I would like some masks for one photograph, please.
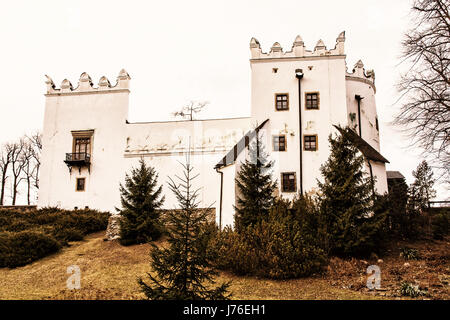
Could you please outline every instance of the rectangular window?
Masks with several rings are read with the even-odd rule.
[[[273,151],[286,151],[286,139],[285,135],[280,135],[276,136],[273,136]]]
[[[282,173],[281,176],[282,182],[282,192],[296,192],[296,176],[295,172],[290,172],[286,173]]]
[[[79,154],[84,154],[82,155],[83,157],[85,153],[90,154],[90,138],[73,138],[75,139],[74,144],[74,153]]]
[[[85,191],[85,178],[77,178],[76,181],[76,191]]]
[[[275,97],[275,102],[276,110],[278,111],[282,111],[289,110],[289,100],[287,92],[286,94],[276,94]]]
[[[317,135],[305,135],[304,138],[304,150],[307,151],[316,151],[317,149]]]
[[[73,153],[72,158],[74,160],[85,160],[91,156],[92,148],[92,142],[93,138],[94,130],[77,130],[71,131],[73,136],[72,153]]]
[[[319,109],[319,93],[317,92],[314,92],[310,93],[306,93],[305,96],[305,104],[306,109],[312,110],[315,109]]]

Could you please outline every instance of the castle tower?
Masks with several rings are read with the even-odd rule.
[[[344,126],[348,123],[346,94],[344,41],[346,36],[342,32],[337,38],[335,48],[328,50],[323,41],[319,40],[313,50],[307,50],[301,37],[297,36],[294,41],[291,50],[284,52],[279,43],[274,43],[269,53],[263,53],[258,41],[253,38],[250,43],[251,55],[250,61],[252,74],[251,91],[251,110],[252,120],[258,123],[270,118],[268,127],[269,145],[267,146],[276,165],[276,175],[282,196],[291,198],[300,192],[306,192],[312,190],[316,185],[316,180],[320,175],[320,167],[329,157],[328,136],[337,130],[331,124]]]
[[[120,203],[112,203],[110,199],[120,199],[118,184],[123,175],[122,164],[125,145],[124,133],[126,120],[128,115],[129,77],[126,71],[122,69],[117,78],[117,82],[113,87],[106,77],[102,77],[95,88],[90,77],[86,72],[81,75],[76,89],[68,79],[63,80],[59,89],[55,85],[52,79],[47,76],[47,91],[45,95],[45,109],[43,133],[42,167],[40,173],[40,186],[38,200],[38,207],[57,206],[68,209],[81,208],[94,204],[96,209],[111,210]]]
[[[290,50],[285,52],[279,43],[275,42],[268,53],[262,52],[260,44],[254,37],[250,42],[251,57],[250,62],[252,75],[251,79],[251,117],[255,125],[269,119],[267,127],[267,146],[275,163],[275,175],[283,197],[291,198],[297,194],[314,190],[317,184],[317,179],[321,179],[320,167],[328,158],[330,153],[328,139],[329,135],[337,132],[336,125],[356,127],[356,132],[363,132],[359,136],[378,152],[380,151],[377,117],[375,103],[374,71],[366,72],[361,61],[356,64],[352,73],[346,72],[345,32],[341,32],[337,37],[334,49],[328,49],[322,40],[318,41],[313,50],[307,50],[301,36],[296,37]],[[368,161],[367,168],[375,176],[377,192],[382,193],[387,190],[384,162],[377,161],[385,159],[380,155],[375,163]]]

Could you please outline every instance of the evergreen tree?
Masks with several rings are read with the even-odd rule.
[[[384,222],[384,214],[374,211],[375,198],[372,192],[372,183],[363,170],[364,158],[349,138],[349,128],[344,128],[343,133],[334,139],[330,134],[329,141],[331,148],[331,153],[327,161],[320,169],[325,182],[317,181],[322,194],[320,200],[321,220],[324,224],[324,231],[327,236],[326,246],[330,253],[340,255],[367,254],[376,248],[378,236]]]
[[[193,189],[192,182],[197,176],[192,176],[193,169],[188,161],[184,167],[184,177],[177,177],[180,182],[174,182],[171,178],[169,185],[178,200],[180,209],[168,212],[166,218],[169,233],[168,240],[169,246],[165,248],[159,248],[154,245],[151,254],[151,267],[156,272],[156,276],[148,273],[150,284],[145,283],[141,278],[138,282],[148,299],[157,300],[195,300],[212,299],[216,300],[228,298],[227,290],[230,283],[226,283],[214,288],[215,282],[213,278],[219,273],[213,268],[214,252],[208,248],[211,236],[208,219],[210,209],[198,209],[198,189]]]
[[[255,140],[249,147],[249,153],[250,157],[243,162],[237,175],[236,184],[238,188],[237,205],[235,208],[235,225],[236,231],[240,232],[248,226],[260,221],[268,216],[269,210],[274,202],[274,192],[277,187],[276,182],[273,182],[270,170],[274,162],[269,161],[261,140],[260,133],[256,131]]]
[[[161,236],[163,228],[160,221],[160,215],[159,210],[165,200],[164,195],[161,198],[162,186],[157,187],[157,181],[158,175],[152,167],[146,165],[142,157],[139,162],[139,167],[131,169],[131,175],[126,174],[125,181],[125,185],[120,184],[121,201],[122,209],[117,209],[121,217],[120,222],[120,243],[124,245],[129,245],[139,243],[144,243],[158,239]]]
[[[436,192],[433,188],[435,181],[433,178],[433,172],[431,168],[425,160],[418,165],[416,170],[412,173],[415,179],[413,183],[410,187],[410,196],[414,207],[418,209],[422,210],[428,207],[430,199],[435,198]]]
[[[408,186],[404,177],[403,179],[388,180],[388,188],[389,192],[388,196],[389,206],[389,210],[387,224],[388,222],[388,228],[393,235],[400,236],[405,236],[408,232],[408,217],[407,206],[409,197],[408,194]]]

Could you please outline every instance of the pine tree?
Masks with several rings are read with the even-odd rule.
[[[377,247],[377,237],[384,223],[384,214],[380,213],[374,214],[374,204],[375,198],[372,192],[372,183],[363,170],[364,157],[358,153],[358,149],[353,145],[348,136],[350,128],[344,128],[343,133],[334,139],[330,134],[329,141],[331,148],[331,153],[327,161],[320,169],[325,182],[318,182],[321,193],[320,205],[321,215],[327,237],[326,245],[330,253],[340,255],[368,254]]]
[[[238,233],[248,226],[256,223],[262,219],[267,218],[270,208],[274,202],[274,192],[277,187],[276,182],[273,182],[270,170],[274,162],[269,161],[263,145],[261,139],[259,132],[256,132],[255,141],[250,145],[249,150],[250,158],[245,160],[242,164],[240,170],[237,175],[236,182],[238,188],[237,205],[235,208],[235,228]]]
[[[163,228],[160,219],[160,208],[164,201],[165,197],[161,196],[162,190],[162,186],[157,186],[158,175],[152,167],[147,166],[143,158],[140,158],[139,167],[131,169],[131,175],[126,174],[125,181],[125,185],[120,184],[121,201],[122,209],[117,209],[121,217],[120,222],[120,243],[124,245],[129,245],[139,243],[144,243],[156,240],[161,236]]]
[[[430,199],[434,198],[436,196],[436,192],[433,188],[435,181],[433,178],[433,172],[431,168],[425,160],[418,165],[416,170],[412,173],[415,179],[410,188],[410,196],[414,206],[415,207],[422,210],[428,207]]]
[[[165,248],[159,248],[154,245],[151,254],[151,266],[156,275],[148,274],[150,284],[145,283],[141,278],[138,282],[141,289],[150,300],[202,300],[207,299],[220,300],[228,298],[227,290],[230,283],[226,283],[214,288],[215,282],[213,278],[219,273],[213,268],[214,252],[208,248],[211,235],[208,221],[209,209],[198,209],[198,189],[193,189],[192,182],[198,175],[192,176],[193,169],[188,160],[186,165],[183,165],[184,171],[184,177],[177,177],[178,183],[170,179],[169,187],[177,198],[180,209],[168,212],[166,218],[169,233],[168,240],[169,246]]]
[[[403,179],[388,180],[388,191],[389,189],[388,198],[389,202],[388,225],[389,230],[395,235],[402,236],[406,236],[408,232],[408,214],[407,210],[408,196],[408,186],[404,177]]]

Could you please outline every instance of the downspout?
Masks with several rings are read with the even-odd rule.
[[[299,107],[299,161],[300,159],[299,166],[299,179],[300,195],[303,195],[303,168],[302,157],[303,153],[302,140],[303,139],[302,132],[302,112],[301,101],[302,97],[301,90],[301,80],[303,77],[303,73],[301,69],[297,69],[295,75],[298,80],[298,85]]]
[[[355,95],[355,99],[357,100],[358,106],[358,120],[359,136],[362,137],[361,120],[361,100],[364,99],[364,98],[359,95]]]
[[[372,166],[370,162],[370,159],[367,159],[370,173],[371,184],[372,190],[372,194],[374,200],[375,198],[375,193],[374,182]]]
[[[215,168],[216,170],[220,175],[220,192],[219,209],[219,230],[222,230],[222,207],[223,189],[223,172],[221,171],[217,168]]]

